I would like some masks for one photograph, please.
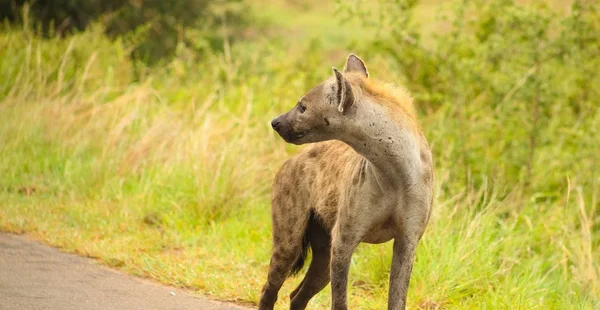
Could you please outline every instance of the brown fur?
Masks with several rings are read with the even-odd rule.
[[[365,92],[379,103],[389,109],[390,116],[398,123],[405,122],[409,124],[412,130],[421,132],[420,126],[413,103],[413,99],[406,89],[402,87],[387,83],[379,82],[375,82],[372,80],[362,78],[358,84],[362,89]]]
[[[305,278],[291,295],[291,309],[304,309],[310,299],[332,281],[332,309],[345,309],[350,258],[359,242],[379,243],[394,239],[394,255],[390,277],[389,309],[404,309],[415,249],[429,219],[433,197],[433,166],[431,152],[421,131],[410,95],[403,89],[369,80],[366,66],[357,56],[349,55],[343,74],[334,69],[334,78],[315,87],[300,100],[297,107],[273,120],[272,126],[288,142],[298,144],[317,142],[304,149],[285,163],[275,177],[272,202],[273,250],[267,282],[263,288],[259,309],[272,309],[277,298],[277,292],[289,274],[299,269],[309,246],[313,251],[313,258]]]

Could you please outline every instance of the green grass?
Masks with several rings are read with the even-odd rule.
[[[126,56],[130,46],[125,40],[110,42],[98,27],[69,37],[44,39],[33,34],[30,28],[3,28],[0,39],[0,230],[28,234],[50,245],[98,259],[104,263],[134,275],[151,278],[170,285],[190,288],[217,299],[256,304],[267,272],[271,243],[269,200],[272,177],[283,162],[300,148],[286,144],[269,129],[270,118],[288,109],[313,84],[328,77],[332,64],[341,68],[348,46],[366,50],[370,44],[353,42],[352,27],[322,34],[311,24],[336,26],[329,9],[299,8],[280,5],[281,15],[273,8],[256,14],[263,25],[283,28],[288,36],[281,38],[277,31],[260,36],[233,45],[228,55],[216,53],[198,57],[182,46],[173,62],[138,76],[139,67]],[[519,106],[507,106],[500,110],[473,101],[471,118],[461,123],[450,103],[422,113],[423,126],[435,152],[437,183],[434,213],[418,251],[409,294],[409,308],[488,309],[588,309],[600,307],[599,191],[600,179],[597,152],[600,139],[600,111],[597,107],[579,118],[556,99],[553,118],[546,120],[528,182],[522,181],[526,164],[513,168],[515,159],[527,155],[519,145],[521,126],[505,114]],[[392,244],[361,245],[352,259],[349,304],[356,309],[385,309]],[[366,58],[372,76],[391,81],[405,80],[383,57]],[[287,308],[291,291],[301,277],[289,280],[281,291],[278,307]],[[330,287],[311,301],[310,308],[329,308]],[[473,162],[471,175],[460,180],[463,150]]]

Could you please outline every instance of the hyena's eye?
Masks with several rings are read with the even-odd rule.
[[[299,102],[298,101],[297,107],[300,112],[300,113],[304,113],[306,110],[306,106]]]

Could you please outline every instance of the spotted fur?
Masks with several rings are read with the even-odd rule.
[[[312,261],[301,284],[290,295],[292,309],[304,309],[311,298],[331,282],[332,290],[332,309],[347,309],[347,285],[351,255],[360,242],[379,243],[394,240],[394,252],[390,275],[388,309],[404,309],[416,248],[428,222],[433,201],[433,188],[434,176],[431,152],[417,120],[412,98],[405,89],[370,80],[366,67],[360,58],[352,54],[348,57],[343,74],[333,68],[333,77],[316,86],[299,100],[307,108],[303,111],[296,108],[273,119],[272,126],[286,142],[297,144],[311,144],[284,163],[274,179],[272,201],[273,249],[267,281],[262,291],[259,309],[273,309],[280,288],[287,276],[300,270],[308,249],[312,250]]]

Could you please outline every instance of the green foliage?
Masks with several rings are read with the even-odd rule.
[[[409,308],[487,308],[592,309],[600,306],[600,239],[598,142],[600,138],[600,108],[598,104],[598,4],[578,1],[563,14],[534,4],[520,5],[507,0],[451,3],[440,6],[445,14],[426,31],[423,3],[401,0],[368,7],[360,2],[338,7],[351,26],[335,26],[329,11],[320,11],[322,2],[305,11],[290,10],[287,6],[253,11],[251,16],[260,17],[260,27],[248,27],[249,39],[237,42],[220,33],[223,50],[213,49],[202,28],[188,28],[178,40],[172,59],[150,68],[128,56],[143,41],[145,28],[113,40],[105,34],[106,25],[93,24],[84,31],[62,36],[41,36],[29,22],[19,27],[4,24],[0,31],[0,229],[31,234],[53,245],[93,257],[122,270],[225,299],[256,303],[267,271],[270,251],[270,183],[278,167],[299,148],[283,143],[268,126],[270,118],[290,108],[314,83],[329,77],[331,65],[341,66],[348,52],[355,52],[365,59],[373,78],[405,84],[415,95],[425,132],[435,152],[437,192],[432,220],[419,247],[409,294]],[[361,245],[353,258],[351,270],[350,304],[359,309],[385,309],[391,250],[389,245]],[[310,308],[329,308],[329,290],[312,300]],[[300,278],[287,282],[280,294],[282,309],[290,302],[286,297]],[[362,29],[351,22],[357,15],[368,25]]]
[[[107,33],[114,38],[138,30],[144,33],[143,39],[132,50],[132,56],[152,65],[162,59],[172,57],[178,44],[185,40],[190,40],[189,29],[196,35],[191,38],[209,42],[208,47],[219,50],[223,48],[223,37],[236,37],[245,22],[244,18],[245,4],[240,0],[223,0],[215,1],[203,0],[181,1],[141,0],[122,1],[118,0],[40,0],[36,1],[18,0],[9,5],[0,6],[0,19],[7,19],[13,22],[29,22],[35,25],[40,25],[43,33],[52,37],[55,33],[62,35],[77,30],[83,30],[99,19],[103,17]],[[20,20],[22,15],[24,20]]]
[[[439,21],[444,27],[425,37],[418,31],[422,26],[416,23],[416,1],[380,1],[378,14],[361,10],[360,5],[343,10],[351,16],[359,16],[365,23],[379,30],[374,46],[364,51],[369,55],[379,54],[392,60],[391,64],[401,72],[409,89],[413,91],[423,112],[443,110],[451,113],[453,120],[448,120],[454,133],[443,132],[445,139],[450,135],[458,146],[450,153],[444,145],[439,145],[437,156],[441,161],[454,159],[461,169],[454,169],[451,178],[463,180],[462,185],[482,181],[474,176],[494,177],[494,183],[506,186],[517,183],[530,185],[533,191],[550,192],[566,187],[565,176],[581,171],[595,171],[599,168],[591,153],[578,150],[581,140],[578,133],[564,131],[578,121],[580,132],[590,136],[585,138],[600,141],[594,120],[597,114],[600,78],[596,70],[600,65],[600,59],[596,56],[600,43],[599,4],[589,1],[575,1],[568,14],[559,13],[540,4],[526,5],[504,1],[458,1],[453,3]],[[589,173],[579,180],[590,190],[597,175]],[[556,158],[544,154],[556,154],[557,147],[570,149],[569,156]],[[548,170],[562,172],[548,175]],[[434,129],[434,141],[438,137]]]

